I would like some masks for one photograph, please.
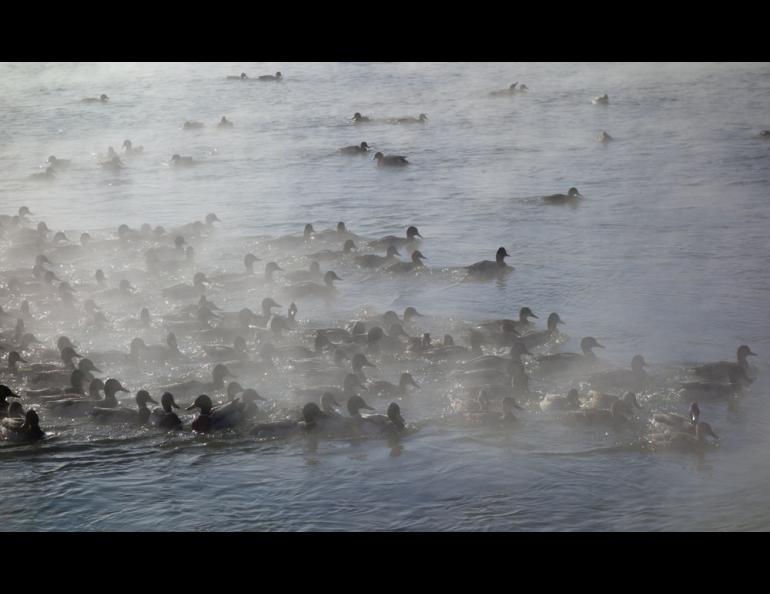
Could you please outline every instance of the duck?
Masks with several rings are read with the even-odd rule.
[[[507,387],[511,386],[513,378],[520,374],[523,369],[523,365],[519,360],[509,359],[504,369],[490,368],[460,369],[450,372],[449,376],[455,381],[467,387],[475,387],[493,385]]]
[[[69,168],[71,164],[71,160],[60,159],[56,159],[58,158],[52,155],[48,157],[47,161],[54,170],[63,170]]]
[[[199,129],[204,127],[204,124],[202,122],[194,121],[186,121],[183,125],[183,129]]]
[[[359,429],[361,433],[369,435],[379,435],[394,436],[404,432],[406,425],[401,413],[400,406],[394,402],[389,405],[386,415],[368,415],[363,417],[359,425]]]
[[[246,347],[246,340],[241,336],[234,338],[233,347],[221,345],[204,345],[203,350],[210,359],[217,361],[224,361],[247,360],[249,357]]]
[[[324,276],[324,285],[320,285],[315,283],[309,282],[300,283],[296,285],[291,285],[284,288],[284,293],[292,299],[317,298],[329,299],[335,295],[337,291],[333,284],[334,281],[343,281],[334,271],[327,271]]]
[[[770,130],[764,130],[760,132],[759,136],[762,138],[766,139],[770,139]]]
[[[118,171],[124,168],[125,165],[120,158],[116,155],[110,159],[100,162],[99,164],[103,169],[113,171]]]
[[[74,369],[70,375],[70,386],[57,386],[39,389],[26,390],[25,395],[27,399],[33,399],[41,401],[62,399],[64,397],[75,396],[86,397],[84,390],[84,386],[88,381],[83,373],[78,369]],[[97,378],[92,378],[92,381]],[[96,397],[98,398],[98,392]]]
[[[604,426],[609,426],[615,429],[628,428],[631,424],[632,411],[622,402],[616,400],[609,409],[588,408],[572,411],[565,411],[562,417],[563,421],[569,424],[597,425]]]
[[[614,140],[614,138],[605,131],[602,131],[598,137],[597,140],[602,143],[606,143]]]
[[[180,398],[188,398],[198,394],[202,394],[208,392],[223,391],[225,388],[224,379],[227,377],[235,377],[229,370],[225,364],[216,364],[212,371],[212,382],[204,382],[194,379],[172,385],[161,387],[162,391],[171,393]]]
[[[595,97],[592,101],[593,104],[602,105],[608,105],[609,101],[608,94],[604,94],[606,95]]]
[[[224,116],[223,115],[217,126],[219,128],[231,128],[233,127],[233,123]]]
[[[657,425],[663,425],[667,429],[673,429],[680,432],[687,432],[694,431],[700,417],[700,409],[697,401],[693,401],[689,408],[689,414],[687,417],[673,413],[653,413],[653,422]]]
[[[508,325],[518,332],[532,327],[533,323],[529,320],[530,318],[539,319],[537,315],[528,307],[523,307],[519,309],[519,316],[518,320],[508,319],[500,319],[478,323],[478,327],[482,328],[488,331],[500,331],[503,325]],[[558,315],[555,316],[558,320]]]
[[[266,423],[257,424],[251,429],[249,433],[254,436],[261,439],[275,439],[288,438],[298,435],[310,433],[316,430],[320,421],[324,420],[327,416],[319,407],[317,404],[311,402],[304,405],[302,412],[302,420],[298,421],[293,419],[288,419]]]
[[[397,262],[389,266],[385,269],[387,272],[400,274],[409,273],[418,270],[424,266],[422,262],[423,259],[427,259],[418,249],[412,252],[410,262]]]
[[[232,408],[213,410],[213,404],[211,398],[205,394],[201,394],[195,400],[186,410],[188,411],[198,409],[201,413],[192,421],[192,430],[199,433],[207,433],[211,431],[229,429],[236,427],[241,421],[241,416],[239,412]]]
[[[716,381],[729,379],[729,371],[740,368],[749,373],[750,367],[747,357],[757,355],[746,345],[741,345],[737,350],[737,362],[731,362],[723,361],[705,364],[701,366],[695,367],[691,370],[694,374],[702,378]]]
[[[511,84],[508,88],[494,91],[490,92],[490,96],[501,96],[512,95],[516,92],[516,88],[519,82],[516,82]]]
[[[389,246],[402,247],[419,242],[418,238],[423,239],[416,226],[409,226],[406,231],[406,237],[399,237],[390,235],[377,240],[373,241],[368,244],[371,248],[386,250]]]
[[[90,103],[96,103],[98,102],[105,103],[109,101],[109,97],[105,94],[101,94],[98,98],[93,97],[89,97],[81,99],[81,102]]]
[[[371,122],[372,118],[365,116],[358,112],[356,112],[353,117],[352,119],[354,123],[358,124],[359,123],[364,123]]]
[[[138,156],[143,154],[144,150],[143,146],[134,147],[132,144],[132,141],[127,139],[123,142],[122,146],[125,150],[125,154],[129,156]]]
[[[581,408],[580,398],[577,390],[573,388],[569,390],[568,394],[565,397],[557,394],[546,394],[540,402],[540,407],[543,412],[556,411],[575,411]]]
[[[705,437],[712,437],[718,441],[719,437],[707,422],[701,421],[694,424],[692,432],[688,432],[669,431],[650,434],[647,438],[648,442],[654,447],[661,448],[670,448],[688,450],[699,450],[708,444]]]
[[[71,370],[65,369],[57,369],[49,371],[42,371],[28,376],[28,383],[31,386],[44,387],[53,387],[67,381],[71,378]],[[84,357],[78,364],[77,368],[83,375],[85,381],[91,381],[93,378],[92,371],[101,372],[90,359]]]
[[[225,78],[228,80],[244,80],[248,79],[248,77],[244,71],[240,75],[236,76],[230,75]]]
[[[352,255],[353,250],[357,249],[355,242],[351,239],[349,239],[344,242],[342,250],[324,250],[312,253],[306,257],[312,260],[338,260]]]
[[[516,340],[529,349],[534,349],[558,338],[559,334],[557,326],[565,323],[560,317],[558,313],[552,312],[547,319],[547,329],[542,331],[528,333],[521,336]]]
[[[174,154],[170,160],[170,164],[175,167],[187,167],[192,166],[198,163],[197,161],[194,161],[193,157],[187,156],[182,156],[178,154]]]
[[[487,410],[489,406],[489,398],[486,391],[482,390],[479,395],[479,402],[481,410],[464,413],[465,418],[475,424],[497,427],[498,426],[514,425],[518,423],[518,420],[513,413],[513,409],[524,410],[521,406],[517,404],[514,398],[510,396],[504,397],[501,402],[502,406],[502,413]]]
[[[49,166],[44,172],[31,174],[28,178],[35,181],[53,181],[56,177],[54,168]]]
[[[650,377],[644,369],[647,365],[642,355],[635,355],[631,361],[631,369],[621,369],[605,371],[590,375],[588,379],[594,389],[601,390],[623,389],[637,391],[642,391],[650,383]]]
[[[0,421],[0,436],[7,441],[17,442],[33,442],[42,440],[45,436],[39,424],[39,417],[35,410],[29,409],[25,414],[23,419],[15,417],[13,418],[5,418]]]
[[[386,255],[382,256],[375,254],[368,254],[355,257],[354,262],[363,268],[378,268],[398,261],[399,253],[395,245],[389,245],[387,248]]]
[[[22,398],[15,393],[6,385],[2,384],[0,387],[0,418],[8,414],[9,403],[7,402],[7,398]]]
[[[730,400],[743,393],[744,386],[752,382],[742,367],[737,367],[729,370],[728,375],[729,383],[710,381],[686,382],[680,383],[681,393],[682,398],[692,400]]]
[[[546,373],[556,373],[570,371],[580,367],[593,365],[597,360],[596,356],[592,351],[593,348],[605,348],[592,337],[584,337],[580,344],[582,353],[560,353],[538,356],[537,360],[542,371]]]
[[[381,167],[403,167],[409,164],[409,161],[404,156],[390,155],[385,155],[381,152],[377,152],[373,158],[377,161],[377,165]]]
[[[330,393],[336,398],[346,399],[356,395],[355,390],[357,388],[367,390],[366,386],[363,384],[358,376],[348,372],[343,381],[342,388],[335,386],[328,386],[314,387],[294,389],[293,393],[297,397],[308,400],[313,400],[317,399],[324,393]]]
[[[471,358],[477,358],[483,356],[483,352],[481,346],[485,341],[483,335],[475,331],[471,331],[470,336],[470,348],[454,344],[454,340],[446,341],[444,345],[439,347],[432,347],[426,352],[421,341],[417,339],[416,352],[420,353],[425,357],[434,361],[446,361],[444,360],[456,361]]]
[[[509,358],[492,355],[482,355],[466,361],[455,366],[458,371],[466,371],[486,369],[497,370],[506,373],[510,373],[511,364],[511,360],[520,362],[523,355],[534,356],[520,343],[514,343],[510,349],[510,356]]]
[[[412,117],[410,116],[406,117],[394,118],[389,122],[400,124],[424,124],[429,118],[425,113],[421,113],[418,117]]]
[[[468,272],[468,277],[475,279],[485,280],[498,277],[504,273],[511,272],[514,268],[507,265],[504,261],[505,258],[510,256],[504,247],[500,247],[496,253],[496,261],[490,261],[487,260],[474,263],[466,268]]]
[[[272,75],[263,75],[258,77],[258,80],[263,81],[278,81],[282,80],[282,73],[279,71]]]
[[[552,204],[577,204],[582,197],[582,196],[576,187],[571,187],[566,194],[556,194],[545,196],[542,198],[545,203]]]
[[[356,145],[348,146],[338,149],[338,152],[344,155],[355,155],[366,154],[370,148],[366,141],[360,143],[360,145]]]
[[[104,382],[104,399],[95,399],[69,398],[46,402],[45,406],[53,410],[61,415],[76,416],[88,414],[92,409],[97,407],[104,408],[116,408],[119,404],[116,396],[117,392],[129,392],[117,379],[111,378]]]
[[[242,390],[240,396],[232,399],[224,405],[214,407],[212,411],[219,425],[225,425],[229,427],[235,427],[250,419],[254,419],[259,413],[256,400],[267,401],[253,389]]]
[[[149,403],[159,404],[150,395],[146,390],[139,390],[136,395],[137,410],[123,407],[95,407],[90,414],[96,422],[103,423],[126,423],[140,425],[144,425],[150,420],[151,412],[147,405]]]
[[[309,282],[323,279],[320,269],[320,264],[316,261],[310,261],[309,270],[299,270],[286,272],[284,276],[288,281],[295,282]]]
[[[367,389],[370,394],[389,398],[407,396],[408,394],[407,387],[411,385],[419,390],[420,387],[409,372],[405,372],[401,374],[398,385],[385,381],[375,381],[371,382],[367,385]]]
[[[192,285],[185,284],[183,283],[162,289],[162,293],[164,297],[168,297],[176,299],[197,298],[206,290],[206,286],[209,282],[204,273],[199,272],[194,275]]]
[[[638,403],[635,392],[627,392],[621,397],[614,395],[600,393],[592,390],[589,394],[589,398],[586,407],[591,408],[611,408],[612,404],[616,402],[621,402],[625,404],[629,410],[633,410],[633,408],[641,409],[643,407]]]
[[[161,398],[161,408],[153,411],[151,418],[158,428],[169,430],[174,429],[180,429],[182,426],[182,421],[173,410],[181,408],[176,403],[173,395],[169,392],[164,392]]]

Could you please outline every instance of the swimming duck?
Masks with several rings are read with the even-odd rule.
[[[510,396],[502,397],[502,414],[498,412],[488,411],[489,399],[486,391],[482,390],[479,396],[479,401],[484,409],[476,412],[470,412],[465,414],[465,418],[473,422],[473,424],[479,424],[494,427],[518,424],[518,420],[513,413],[513,409],[524,410],[521,406],[517,404],[514,398]]]
[[[78,369],[74,369],[70,375],[70,385],[64,387],[60,385],[59,386],[37,389],[28,390],[24,393],[26,398],[42,401],[47,401],[60,399],[64,397],[77,396],[86,397],[84,390],[84,386],[88,381],[83,373]]]
[[[602,96],[595,97],[592,101],[593,104],[598,104],[605,105],[609,104],[609,101],[608,94],[606,94]]]
[[[278,81],[282,80],[282,75],[280,71],[279,71],[272,75],[263,75],[258,77],[258,80],[263,81]]]
[[[131,140],[126,139],[121,146],[125,149],[125,154],[131,156],[137,156],[143,154],[143,146],[133,147]]]
[[[353,250],[357,250],[357,247],[352,239],[345,240],[342,250],[324,250],[310,254],[306,257],[312,260],[332,260],[341,259],[351,255]]]
[[[377,396],[390,398],[395,397],[408,396],[407,387],[410,385],[416,388],[420,388],[410,373],[406,372],[401,374],[399,381],[397,385],[387,381],[376,381],[370,382],[367,386],[368,392]]]
[[[217,126],[219,128],[231,128],[233,127],[233,123],[224,116],[223,115],[220,121]]]
[[[178,154],[174,154],[171,159],[170,162],[171,165],[177,167],[188,167],[193,165],[197,163],[197,161],[194,161],[192,157],[186,156],[181,156]]]
[[[369,243],[369,247],[377,249],[386,249],[391,246],[400,247],[419,242],[419,238],[423,239],[416,226],[409,226],[406,231],[406,237],[387,236]]]
[[[615,139],[606,132],[607,131],[602,131],[597,140],[602,143],[606,143],[614,140]]]
[[[369,148],[368,144],[362,141],[360,145],[355,145],[344,147],[337,150],[342,154],[349,155],[355,155],[364,154],[368,152]]]
[[[62,169],[67,169],[71,164],[70,160],[61,159],[57,159],[54,155],[49,156],[47,161],[50,165],[52,167],[56,170]]]
[[[204,382],[194,379],[160,388],[165,392],[170,392],[176,396],[182,398],[189,398],[197,394],[203,394],[207,392],[223,391],[225,388],[224,377],[235,377],[224,364],[217,364],[212,371],[212,382]]]
[[[58,370],[43,371],[29,375],[28,380],[29,386],[42,387],[53,387],[61,384],[69,380],[71,376],[71,370],[65,369],[66,370],[56,369]],[[101,372],[93,363],[90,359],[84,358],[78,363],[78,367],[87,382],[93,379],[92,371]]]
[[[192,423],[192,430],[199,433],[207,433],[214,430],[222,430],[236,427],[242,421],[240,412],[235,408],[225,408],[218,410],[213,410],[213,404],[211,398],[205,394],[201,394],[195,399],[194,403],[187,408],[188,411],[196,409],[200,410],[199,414]]]
[[[543,412],[552,411],[578,410],[581,408],[579,394],[576,389],[570,389],[566,397],[556,394],[546,394],[540,402],[540,407]]]
[[[582,196],[577,189],[578,188],[573,187],[569,189],[567,194],[555,194],[543,197],[543,201],[550,204],[577,204]]]
[[[673,448],[687,450],[699,450],[708,444],[705,437],[710,436],[719,441],[719,438],[708,423],[701,421],[694,424],[694,428],[692,432],[667,431],[662,433],[653,433],[648,436],[648,441],[655,447]]]
[[[0,417],[7,415],[9,404],[6,399],[9,398],[22,398],[14,393],[8,386],[4,385],[0,385]]]
[[[322,279],[323,278],[320,271],[320,264],[316,261],[310,261],[309,270],[302,270],[286,272],[285,277],[288,280],[294,282],[308,282]]]
[[[399,274],[412,272],[423,267],[422,259],[427,259],[418,249],[411,253],[411,262],[397,262],[387,267],[385,271],[392,273],[399,273]]]
[[[99,102],[104,103],[108,102],[109,98],[106,94],[101,94],[99,98],[89,97],[81,99],[81,102],[92,103]]]
[[[472,358],[477,358],[483,356],[483,352],[481,346],[484,342],[484,338],[479,332],[471,331],[470,336],[470,349],[453,343],[453,340],[449,341],[445,341],[445,345],[438,347],[432,347],[429,351],[425,352],[422,345],[417,338],[416,352],[421,353],[425,357],[434,361],[442,361],[447,360],[454,361]]]
[[[737,362],[732,362],[722,361],[714,363],[710,363],[691,369],[695,374],[703,378],[716,381],[729,379],[729,373],[731,369],[741,368],[749,374],[750,368],[747,358],[749,356],[757,356],[747,345],[741,345],[737,351]]]
[[[245,72],[243,72],[238,76],[233,76],[231,75],[226,77],[226,79],[231,80],[244,80],[248,79],[248,77]]]
[[[503,246],[496,251],[496,261],[481,261],[473,264],[467,267],[469,277],[477,279],[489,279],[499,277],[502,273],[511,272],[513,268],[504,263],[504,257],[511,257]]]
[[[317,399],[323,394],[327,392],[332,394],[335,398],[346,399],[356,395],[355,390],[357,388],[367,390],[366,386],[362,383],[359,377],[352,373],[348,373],[343,380],[342,388],[335,386],[327,386],[304,388],[294,389],[295,396],[305,400],[313,400]]]
[[[401,413],[399,405],[394,402],[389,405],[386,415],[369,415],[362,417],[358,427],[361,433],[369,435],[386,435],[393,436],[401,433],[405,430],[406,425]]]
[[[489,96],[501,96],[512,95],[516,92],[516,88],[519,82],[516,82],[511,84],[508,88],[500,90],[492,91]]]
[[[46,168],[45,172],[35,173],[29,176],[30,179],[37,181],[53,181],[56,177],[54,170],[54,168],[50,166]]]
[[[547,322],[547,329],[543,331],[527,333],[516,340],[529,349],[543,345],[554,339],[558,338],[559,334],[557,327],[558,324],[564,324],[559,315],[554,312],[549,315]]]
[[[611,408],[612,404],[616,402],[621,402],[625,404],[629,410],[633,410],[633,408],[641,409],[642,407],[638,402],[635,393],[631,392],[627,392],[621,397],[614,395],[600,393],[593,391],[589,395],[589,399],[586,406],[590,408]]]
[[[718,400],[731,399],[743,393],[744,387],[752,382],[742,367],[729,368],[728,375],[729,383],[713,382],[684,382],[680,384],[682,397],[691,400]]]
[[[140,425],[146,424],[150,418],[151,412],[147,405],[149,403],[159,404],[150,395],[146,390],[139,390],[136,395],[137,410],[123,407],[95,407],[90,414],[96,422],[107,423],[128,423]]]
[[[539,356],[537,360],[541,367],[541,371],[548,373],[555,373],[570,371],[583,366],[592,365],[597,361],[596,355],[592,351],[593,348],[605,348],[592,337],[586,337],[582,339],[580,344],[582,353],[559,353]]]
[[[285,294],[293,299],[312,298],[319,298],[328,299],[332,297],[336,294],[336,289],[333,284],[334,281],[343,281],[332,271],[327,271],[324,276],[324,285],[320,285],[312,282],[306,282],[289,286],[284,289]]]
[[[404,124],[413,124],[411,123],[423,124],[429,119],[427,115],[422,113],[417,117],[407,117],[395,118],[389,121],[393,123]]]
[[[631,365],[631,369],[619,369],[600,372],[589,376],[588,380],[594,389],[599,390],[626,389],[624,390],[643,391],[651,379],[644,369],[647,365],[642,355],[636,355],[632,358]]]
[[[204,345],[203,349],[209,358],[216,361],[231,361],[248,359],[249,357],[246,347],[246,340],[241,336],[235,337],[235,339],[232,347],[221,345]]]
[[[110,159],[99,163],[102,168],[106,170],[117,171],[125,167],[125,165],[120,158],[116,155]]]
[[[206,290],[206,286],[209,282],[204,273],[199,272],[194,275],[192,285],[184,284],[184,283],[165,288],[162,291],[163,296],[178,299],[192,298],[193,297],[197,298]]]
[[[181,428],[182,422],[173,410],[181,408],[174,402],[174,396],[168,392],[164,392],[161,398],[161,409],[155,409],[152,414],[156,427],[168,430]]]
[[[672,413],[657,413],[653,414],[653,423],[664,426],[668,429],[671,428],[681,432],[687,432],[694,431],[700,417],[700,410],[697,401],[693,401],[690,406],[689,411],[689,416],[684,416]]]
[[[608,426],[618,429],[629,427],[631,424],[632,411],[622,402],[616,400],[609,409],[588,408],[572,411],[566,411],[562,418],[564,422],[572,424],[599,425]]]
[[[759,135],[760,137],[766,139],[770,139],[770,130],[763,130],[765,131],[761,131]]]
[[[192,121],[186,121],[183,125],[183,129],[199,129],[205,126],[202,122]]]
[[[357,123],[361,123],[370,122],[373,120],[371,118],[366,116],[362,116],[362,114],[358,112],[356,112],[352,118],[353,122]]]
[[[377,152],[374,157],[377,162],[378,166],[383,167],[383,166],[390,167],[402,167],[408,165],[409,161],[405,157],[401,156],[391,155],[385,155],[381,152]]]
[[[104,383],[104,391],[105,397],[101,399],[66,398],[61,400],[49,401],[45,403],[46,407],[51,409],[61,415],[73,416],[84,415],[91,411],[94,407],[107,408],[116,408],[119,404],[116,396],[117,392],[129,392],[117,379],[111,378]]]
[[[456,369],[463,371],[486,369],[498,370],[504,373],[510,373],[511,363],[512,360],[521,362],[521,357],[524,355],[534,356],[520,343],[515,343],[511,346],[510,353],[510,358],[496,356],[494,355],[483,355],[466,361],[456,366]]]
[[[32,442],[41,440],[46,436],[39,425],[39,417],[34,409],[29,409],[25,414],[24,418],[5,418],[0,421],[0,435],[6,440],[16,442]]]
[[[524,369],[522,363],[517,359],[508,359],[503,369],[492,368],[462,369],[454,370],[449,374],[452,379],[465,386],[470,387],[489,386],[494,385],[507,387],[512,385],[513,379],[519,375]]]
[[[388,245],[385,257],[374,254],[371,254],[356,256],[355,261],[358,265],[367,268],[378,268],[387,264],[390,264],[397,261],[397,256],[401,256],[395,245]]]
[[[302,410],[302,421],[298,421],[290,419],[259,424],[255,426],[250,430],[250,434],[259,438],[266,439],[274,439],[287,438],[297,435],[306,434],[316,430],[320,421],[324,420],[328,416],[314,403],[307,403]]]
[[[218,426],[235,427],[250,419],[255,418],[259,412],[256,402],[257,400],[266,401],[266,399],[261,396],[253,389],[242,390],[240,395],[232,399],[224,405],[214,407],[212,411]]]

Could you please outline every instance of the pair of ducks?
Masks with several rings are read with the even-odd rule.
[[[402,124],[424,124],[429,118],[425,113],[421,113],[418,117],[387,118],[381,121],[389,123]],[[377,121],[370,117],[364,116],[360,113],[356,112],[351,120],[356,124]]]
[[[249,80],[272,81],[278,81],[282,80],[282,73],[279,71],[272,75],[262,75],[254,79],[250,79],[244,71],[238,76],[233,76],[231,75],[226,77],[227,80]]]

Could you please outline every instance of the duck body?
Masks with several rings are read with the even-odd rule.
[[[545,203],[558,205],[569,204],[574,205],[578,204],[582,196],[575,187],[569,189],[567,194],[556,194],[545,196],[542,198]]]

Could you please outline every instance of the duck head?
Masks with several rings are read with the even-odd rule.
[[[166,413],[171,413],[173,408],[178,409],[181,408],[175,403],[173,394],[169,392],[165,392],[161,398],[161,405],[163,409]]]
[[[342,281],[343,279],[337,276],[335,272],[329,270],[324,276],[324,283],[329,287],[333,287],[333,281]]]
[[[402,430],[405,428],[405,422],[401,414],[400,408],[397,403],[393,402],[389,406],[387,410],[387,416],[394,425],[398,428]]]
[[[202,394],[197,397],[193,404],[189,406],[186,410],[188,411],[196,409],[200,410],[202,415],[209,415],[213,406],[212,400],[208,395]]]

